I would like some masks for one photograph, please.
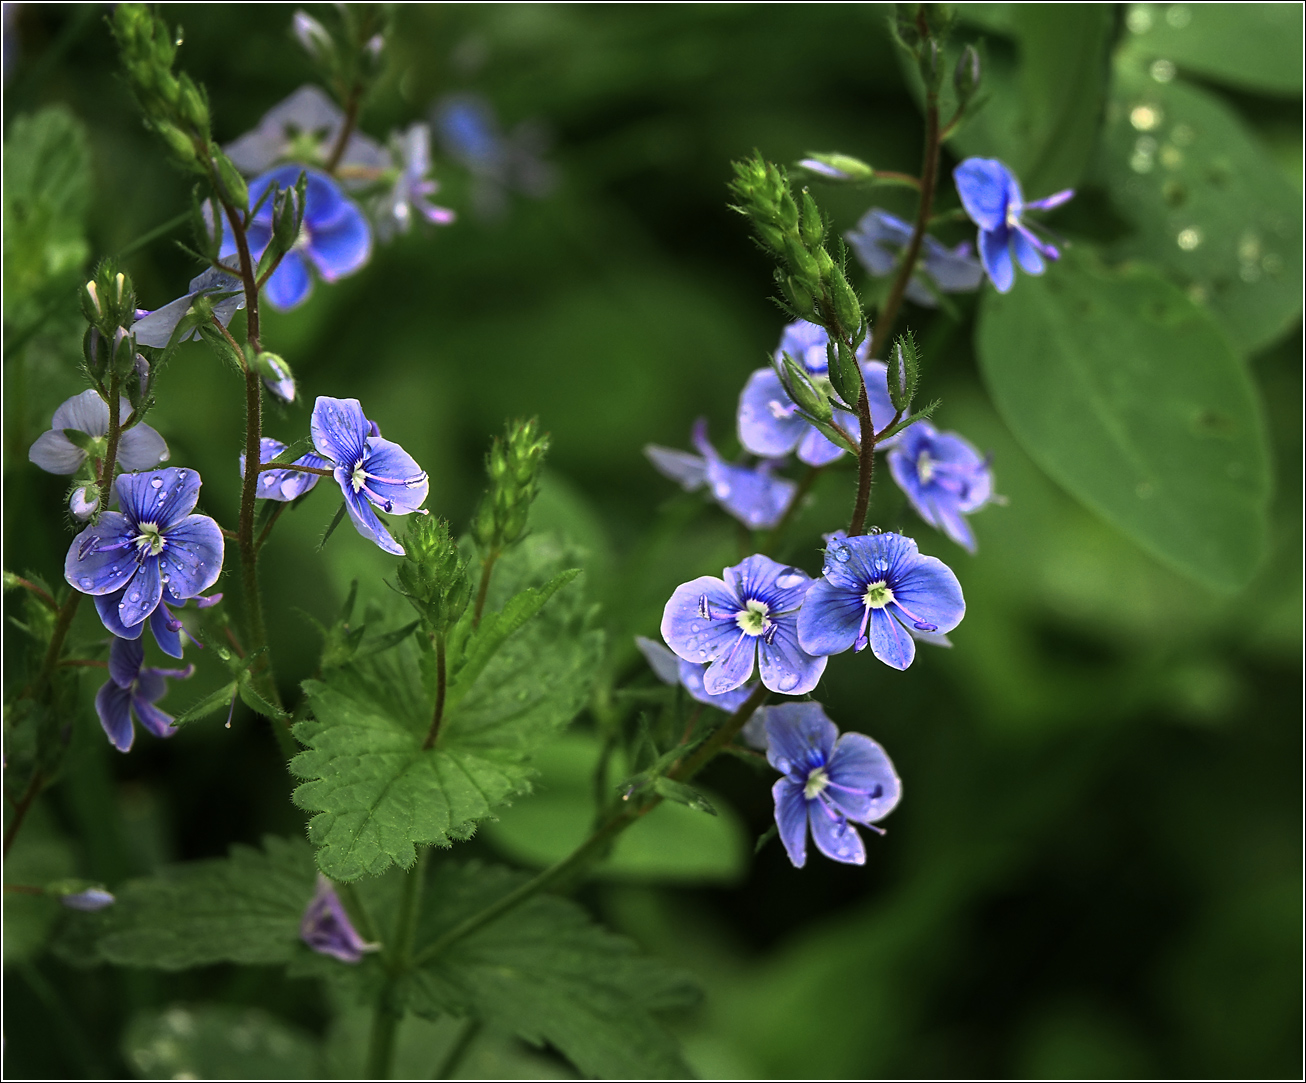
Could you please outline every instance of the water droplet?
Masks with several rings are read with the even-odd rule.
[[[838,546],[831,551],[831,555],[834,560],[840,563],[847,563],[851,558],[851,550],[846,546]]]
[[[714,496],[719,500],[724,500],[731,494],[731,487],[726,482],[718,482],[713,487]]]
[[[1152,28],[1153,18],[1150,8],[1144,5],[1139,4],[1132,6],[1126,18],[1126,22],[1130,31],[1136,34],[1143,34]]]
[[[1149,70],[1154,81],[1164,84],[1172,81],[1176,73],[1175,65],[1171,61],[1164,59],[1155,60]]]
[[[130,596],[130,601],[134,602],[138,602],[140,600],[140,596],[139,592],[133,592]]]
[[[165,584],[169,582],[171,578],[166,574],[161,575],[161,582]]]
[[[777,769],[782,773],[787,774],[792,770],[792,763],[787,759],[782,757],[777,760],[776,765]]]
[[[94,586],[94,582],[91,578],[87,577],[83,577],[80,579],[81,585],[85,588],[90,588]]]
[[[690,627],[691,631],[696,633],[701,631],[701,626],[697,623],[693,623]]]
[[[787,674],[778,681],[779,692],[788,692],[795,688],[798,683],[798,678],[796,674]]]
[[[162,479],[157,476],[152,478],[150,483],[153,488],[157,489],[161,487],[163,483]]]
[[[776,578],[776,586],[782,589],[790,589],[800,585],[807,579],[804,575],[792,569]]]
[[[1181,29],[1189,25],[1191,18],[1191,13],[1185,4],[1172,4],[1166,14],[1166,22],[1175,29]]]
[[[698,654],[700,661],[707,661],[708,657],[706,650],[699,650]]]

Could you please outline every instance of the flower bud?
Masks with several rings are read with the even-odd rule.
[[[819,260],[824,250],[818,246],[815,255],[802,245],[797,237],[791,235],[786,237],[786,257],[792,272],[812,294],[820,292],[821,270]]]
[[[404,541],[405,557],[397,572],[400,591],[408,598],[431,632],[441,635],[462,616],[472,596],[472,585],[456,542],[452,539],[447,522],[431,516],[419,516],[411,521]]]
[[[309,57],[319,63],[323,61],[334,52],[334,43],[328,31],[320,22],[303,11],[297,9],[292,16],[292,32]]]
[[[92,326],[86,331],[83,341],[83,354],[88,369],[92,376],[98,379],[102,377],[106,370],[110,361],[112,352],[109,344],[96,327]]]
[[[94,324],[103,320],[105,313],[100,298],[97,284],[93,279],[86,283],[80,299],[84,315],[87,321]]]
[[[837,318],[844,332],[853,333],[860,329],[862,322],[862,310],[859,298],[848,282],[841,268],[834,266],[829,279],[829,285]]]
[[[872,180],[876,174],[873,167],[858,159],[842,154],[825,154],[809,152],[808,156],[797,163],[799,167],[824,179],[845,182],[864,182]]]
[[[296,387],[290,367],[279,355],[265,351],[259,353],[253,360],[252,366],[262,379],[269,392],[284,403],[288,404],[295,399]]]
[[[166,121],[154,121],[153,128],[163,141],[176,162],[185,167],[192,167],[198,161],[193,139],[176,126]]]
[[[248,187],[245,179],[227,156],[214,144],[210,148],[216,165],[219,194],[225,202],[243,211],[248,208]]]
[[[99,507],[99,495],[98,488],[90,484],[78,486],[73,490],[69,500],[69,511],[73,518],[79,521],[85,521],[92,517]]]
[[[862,380],[855,354],[842,340],[837,340],[829,368],[829,376],[834,389],[844,403],[850,408],[855,408],[861,393]]]
[[[813,382],[803,366],[796,361],[787,352],[783,354],[783,370],[781,374],[782,383],[792,399],[805,413],[822,422],[829,422],[832,418],[832,409],[827,394]]]
[[[802,211],[800,233],[804,245],[811,250],[821,246],[825,235],[825,225],[820,211],[808,190],[804,188],[802,194]]]
[[[973,44],[967,44],[960,55],[953,74],[953,81],[959,104],[965,105],[977,90],[981,81],[981,63],[980,56]]]
[[[120,326],[114,334],[112,353],[112,362],[113,368],[123,382],[136,373],[136,362],[137,352],[135,338],[130,332]]]
[[[290,188],[278,193],[275,197],[274,216],[274,241],[280,251],[288,253],[298,239],[302,214],[300,209],[302,205],[297,188]]]
[[[178,79],[180,90],[178,102],[178,113],[197,132],[207,134],[209,127],[209,111],[207,102],[201,89],[183,72]]]

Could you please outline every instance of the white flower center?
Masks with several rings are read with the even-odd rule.
[[[163,550],[165,542],[164,538],[160,532],[158,525],[152,522],[139,523],[139,532],[135,539],[135,544],[138,550],[149,556],[156,556]]]
[[[894,601],[894,594],[884,581],[880,580],[869,584],[863,600],[866,606],[873,609],[882,609]]]
[[[766,603],[756,600],[751,600],[746,603],[746,607],[738,613],[736,619],[737,623],[744,633],[751,636],[762,636],[772,624],[768,619],[769,607]]]
[[[361,459],[354,467],[350,477],[350,482],[355,493],[358,492],[366,486],[367,475],[364,469],[363,462]]]
[[[813,768],[809,774],[804,787],[804,795],[806,799],[813,800],[819,797],[829,784],[829,777],[824,767]]]
[[[931,479],[934,473],[934,461],[929,457],[928,452],[923,451],[919,454],[916,465],[919,481],[923,484],[927,484]]]

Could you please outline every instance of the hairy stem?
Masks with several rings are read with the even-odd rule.
[[[383,948],[387,977],[375,1004],[365,1075],[369,1079],[390,1079],[396,1031],[403,1014],[402,1006],[396,1002],[397,986],[412,964],[412,950],[420,908],[420,902],[429,849],[420,846],[415,864],[406,872],[391,942]]]
[[[875,433],[870,410],[868,392],[863,378],[856,408],[861,431],[858,468],[858,487],[852,518],[847,532],[850,537],[865,533],[865,522],[869,509],[874,470]]]
[[[436,698],[431,725],[422,747],[423,751],[432,749],[438,736],[444,710],[447,688],[446,647],[445,636],[442,632],[435,635],[437,677]]]
[[[498,548],[489,550],[483,561],[481,577],[474,609],[473,622],[473,628],[478,626],[486,604],[493,567],[500,554]]]
[[[4,835],[2,857],[7,857],[21,827],[26,815],[35,799],[40,794],[44,779],[43,774],[38,770],[33,775],[25,792],[16,804],[12,820]]]

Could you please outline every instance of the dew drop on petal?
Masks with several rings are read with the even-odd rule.
[[[94,586],[94,583],[92,579],[88,577],[82,577],[80,580],[81,585],[85,588],[90,588]]]
[[[792,764],[787,758],[779,758],[776,763],[777,770],[787,775],[792,769]]]
[[[798,676],[794,674],[787,674],[779,680],[778,684],[780,692],[789,692],[798,684]]]
[[[693,623],[690,627],[691,631],[696,633],[701,631],[701,625],[697,623]]]
[[[790,570],[776,579],[776,586],[782,589],[790,589],[799,586],[805,581],[806,577],[800,573]]]
[[[134,592],[130,595],[130,599],[132,602],[136,602],[140,600],[140,596],[139,592]]]
[[[851,552],[849,548],[845,546],[840,546],[832,550],[831,554],[834,560],[840,563],[847,563],[851,558]]]
[[[153,488],[157,489],[161,487],[163,483],[162,479],[157,476],[152,478],[150,483]]]

